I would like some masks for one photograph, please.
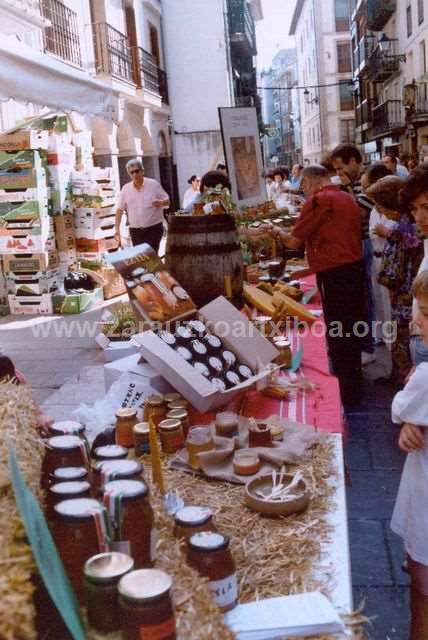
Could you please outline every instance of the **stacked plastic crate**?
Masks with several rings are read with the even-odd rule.
[[[49,194],[47,180],[47,159],[49,139],[48,131],[25,129],[0,138],[0,254],[2,258],[3,280],[11,313],[52,313],[51,293],[59,287],[58,258],[52,224],[49,215]]]

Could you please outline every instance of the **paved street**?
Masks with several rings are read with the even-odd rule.
[[[372,640],[405,639],[408,627],[408,577],[401,569],[403,554],[401,543],[390,530],[389,523],[404,457],[396,446],[398,429],[390,423],[390,404],[392,393],[388,386],[367,380],[364,401],[359,411],[348,415],[350,435],[346,450],[346,460],[352,483],[348,491],[348,505],[355,607],[365,600],[365,613],[374,619],[367,632]],[[37,319],[35,325],[30,318],[14,318],[11,322],[4,319],[0,323],[0,344],[3,351],[12,357],[16,365],[27,377],[34,390],[37,401],[44,406],[46,413],[57,419],[69,419],[72,410],[81,402],[92,403],[104,393],[102,353],[91,336],[82,337],[82,331],[97,333],[97,322],[102,314],[101,309],[75,317],[71,316],[58,319]],[[387,373],[388,356],[384,349],[378,349],[378,363],[368,368],[368,379]],[[69,382],[66,389],[60,390],[65,381]],[[41,326],[46,333],[38,336]]]

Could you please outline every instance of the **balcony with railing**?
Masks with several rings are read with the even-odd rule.
[[[357,129],[366,130],[371,127],[372,117],[371,101],[365,98],[361,103],[357,104],[356,109],[356,125]]]
[[[161,96],[163,103],[168,104],[169,102],[167,80],[166,72],[158,67],[156,59],[153,55],[141,47],[132,47],[133,69],[133,79],[138,89],[145,89],[156,95]]]
[[[228,0],[228,6],[229,37],[230,37],[231,46],[238,55],[247,56],[251,56],[256,55],[257,51],[256,46],[256,37],[254,20],[252,16],[246,0]]]
[[[405,119],[404,108],[401,100],[388,100],[373,109],[373,138],[391,134],[405,129]]]
[[[50,25],[44,29],[43,36],[44,51],[54,55],[70,63],[78,66],[82,66],[82,62],[77,13],[58,0],[41,0],[40,5],[41,15],[49,21]]]
[[[95,66],[97,75],[107,75],[133,84],[135,78],[133,60],[132,50],[129,43],[128,37],[107,23],[94,23],[92,26],[93,32],[95,59]]]
[[[420,82],[415,85],[416,90],[415,99],[415,104],[413,116],[413,120],[428,120],[428,82]]]
[[[398,39],[387,40],[388,44],[386,51],[379,43],[374,49],[369,59],[369,76],[371,81],[375,83],[382,83],[389,79],[393,75],[400,71],[400,62],[405,61],[405,56],[398,53]]]
[[[354,65],[354,73],[361,73],[367,65],[370,57],[374,50],[376,44],[375,37],[370,35],[365,35],[359,40],[358,44],[354,50],[354,57],[353,61]]]
[[[397,0],[367,0],[367,28],[373,31],[381,31],[396,11],[397,7]]]

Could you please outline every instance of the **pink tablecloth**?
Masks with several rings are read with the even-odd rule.
[[[269,398],[254,390],[249,392],[246,396],[243,408],[243,414],[249,417],[266,418],[274,414],[314,426],[321,430],[333,433],[344,433],[345,425],[340,397],[338,380],[329,373],[326,341],[323,329],[322,317],[315,324],[312,330],[308,331],[302,337],[297,329],[291,329],[288,335],[291,340],[293,352],[297,352],[302,345],[304,353],[301,367],[295,375],[299,378],[304,377],[317,384],[319,388],[312,392],[298,393],[294,399],[282,401]],[[307,290],[315,285],[315,278],[311,276],[302,281],[302,289]],[[203,423],[208,422],[214,418],[213,413],[193,417]],[[315,296],[308,308],[320,309],[319,296]],[[227,408],[237,411],[237,403]],[[290,375],[283,372],[284,377]]]

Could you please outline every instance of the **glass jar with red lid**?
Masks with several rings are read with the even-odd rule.
[[[92,476],[92,481],[97,497],[102,497],[105,484],[108,482],[118,480],[141,480],[143,472],[143,465],[136,460],[126,459],[124,460],[100,461],[95,464]]]
[[[85,563],[90,557],[109,550],[111,536],[108,515],[104,506],[96,500],[88,498],[65,500],[55,505],[54,510],[54,518],[51,525],[51,531],[59,553],[68,576],[79,600],[83,601],[83,568]]]
[[[46,510],[47,516],[50,520],[54,515],[54,509],[55,505],[62,501],[71,499],[84,498],[90,498],[91,485],[85,480],[81,481],[76,481],[60,482],[50,485],[47,491],[46,498]]]
[[[149,500],[149,493],[147,485],[143,481],[127,480],[118,480],[104,484],[104,504],[110,516],[114,533],[114,547],[128,554],[134,559],[136,568],[151,567],[153,563],[152,558],[152,544],[153,512]]]
[[[192,535],[201,531],[217,531],[213,518],[213,512],[209,507],[191,506],[180,508],[175,514],[174,533],[175,536],[180,539],[189,540]]]
[[[239,596],[236,570],[236,566],[229,548],[229,538],[221,533],[205,531],[193,534],[188,541],[187,556],[187,563],[205,577],[209,578],[209,587],[221,611],[226,612],[232,609],[237,605]]]
[[[166,573],[155,569],[143,569],[130,572],[121,579],[118,586],[120,603],[122,614],[122,628],[126,640],[177,640],[175,616],[170,593],[173,579]]]
[[[134,569],[134,560],[126,554],[118,552],[107,552],[91,557],[84,565],[84,580],[85,602],[87,610],[88,625],[101,632],[108,633],[119,630],[121,625],[121,617],[119,603],[118,584],[121,578]]]
[[[42,463],[41,480],[41,486],[47,488],[51,480],[53,472],[56,468],[68,466],[84,467],[89,469],[89,463],[88,454],[85,442],[77,436],[69,435],[57,436],[48,439],[45,443],[45,455]]]

